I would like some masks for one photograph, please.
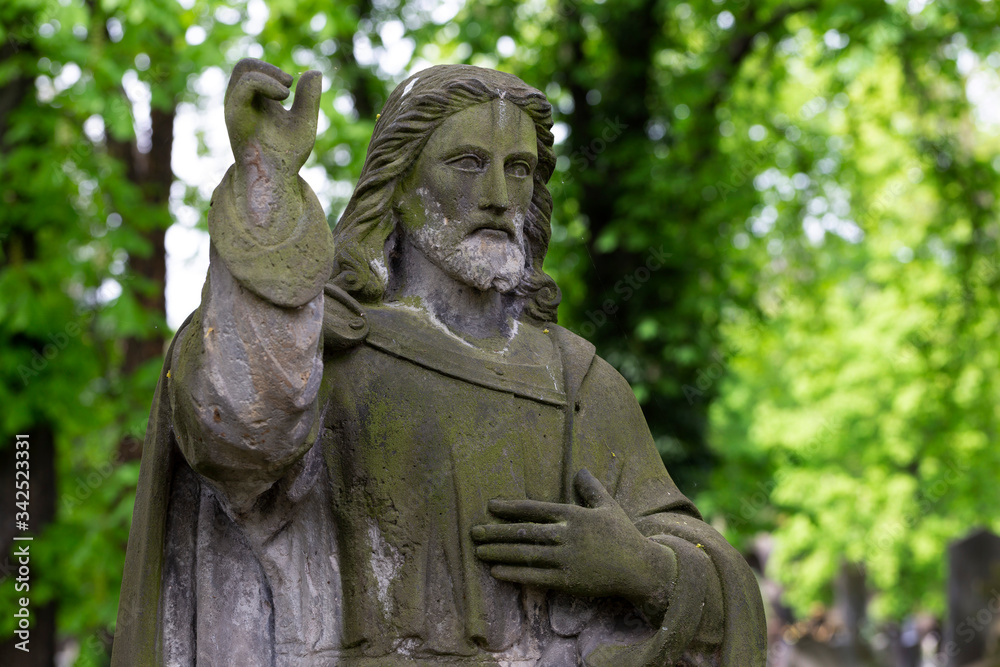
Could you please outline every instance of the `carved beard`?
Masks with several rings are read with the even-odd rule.
[[[514,240],[505,234],[478,231],[455,240],[456,235],[462,234],[462,225],[450,224],[446,218],[437,224],[426,224],[408,233],[410,243],[448,276],[462,283],[482,291],[493,289],[503,294],[511,292],[519,286],[527,274],[525,245],[522,215],[516,221]]]

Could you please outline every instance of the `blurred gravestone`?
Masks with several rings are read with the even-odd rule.
[[[945,630],[945,644],[949,667],[962,667],[975,664],[989,664],[993,662],[981,662],[995,656],[996,625],[1000,617],[1000,537],[984,529],[973,532],[965,538],[952,543],[949,548],[948,619]]]
[[[835,607],[841,622],[843,634],[842,643],[853,649],[862,645],[861,630],[866,618],[867,604],[867,592],[865,572],[862,568],[855,564],[844,562],[841,566],[839,575],[835,583]]]
[[[921,647],[921,631],[915,618],[911,617],[904,622],[902,626],[889,633],[894,661],[897,667],[918,667],[922,664]]]

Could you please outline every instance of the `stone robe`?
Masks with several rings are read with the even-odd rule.
[[[754,576],[739,554],[709,526],[670,480],[628,383],[582,339],[554,325],[520,321],[510,354],[483,352],[463,342],[421,311],[397,305],[362,306],[332,284],[322,293],[281,304],[267,289],[247,289],[253,279],[229,271],[234,248],[213,229],[212,263],[201,306],[176,334],[157,389],[144,448],[112,661],[115,667],[143,665],[272,665],[369,667],[402,665],[521,666],[718,664],[728,667],[764,667],[763,606]],[[670,586],[670,605],[662,618],[649,618],[623,599],[581,599],[495,580],[475,555],[470,528],[492,520],[485,505],[492,498],[575,502],[569,481],[581,467],[590,470],[608,489],[642,533],[676,554],[678,576]]]
[[[742,641],[762,620],[752,574],[732,548],[706,524],[670,480],[627,383],[580,340],[560,328],[537,336],[550,342],[550,365],[524,368],[473,351],[405,309],[369,309],[364,342],[325,354],[322,418],[314,443],[279,481],[247,507],[237,507],[220,487],[190,468],[183,456],[172,456],[163,582],[146,620],[158,628],[153,657],[136,664],[238,664],[332,665],[454,664],[459,665],[572,665],[587,654],[589,665],[672,665],[685,654],[733,657],[718,664],[753,665],[762,647]],[[676,550],[679,573],[669,612],[658,632],[624,600],[577,600],[495,580],[474,553],[470,527],[490,520],[485,504],[493,497],[566,501],[565,458],[574,470],[585,467],[596,474],[645,534]],[[566,364],[581,366],[590,357],[575,397],[570,455],[566,457]]]

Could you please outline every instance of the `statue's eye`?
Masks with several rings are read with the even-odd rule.
[[[507,173],[518,178],[525,178],[531,175],[531,167],[526,163],[521,161],[512,163],[507,166]]]
[[[483,167],[483,160],[476,155],[466,154],[455,158],[448,162],[449,165],[457,169],[464,171],[469,171],[473,172],[480,171]]]

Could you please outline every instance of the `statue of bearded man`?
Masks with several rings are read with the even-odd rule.
[[[739,554],[703,521],[666,472],[636,401],[626,381],[582,339],[555,324],[560,291],[542,267],[550,236],[551,198],[546,186],[554,168],[551,108],[544,95],[509,74],[468,66],[439,66],[417,73],[397,87],[377,120],[359,185],[332,235],[314,193],[297,175],[314,143],[320,93],[319,73],[303,74],[291,109],[282,107],[293,78],[260,60],[237,64],[226,95],[226,120],[236,161],[214,194],[210,215],[211,263],[200,306],[175,335],[154,402],[143,458],[113,656],[113,665],[458,666],[687,665],[764,666],[763,608],[755,578]]]

